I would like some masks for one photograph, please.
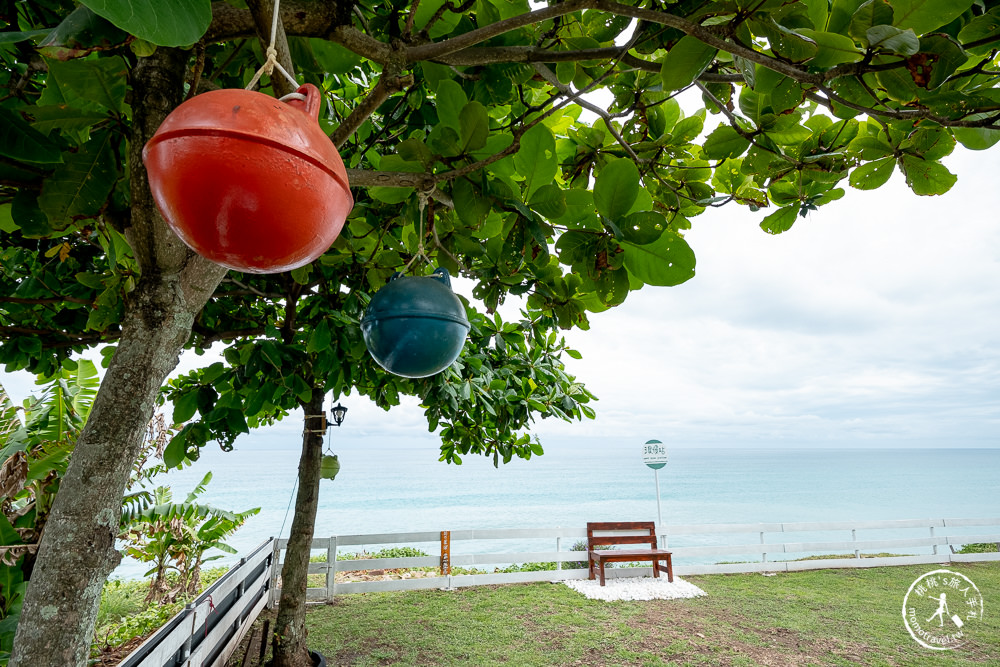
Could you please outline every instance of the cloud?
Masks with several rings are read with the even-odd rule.
[[[617,438],[674,437],[681,442],[743,443],[779,440],[803,443],[834,440],[869,444],[907,442],[940,445],[1000,445],[1000,368],[1000,229],[995,222],[1000,200],[993,177],[1000,165],[995,154],[963,152],[949,164],[959,175],[959,184],[944,197],[915,197],[897,175],[886,188],[872,192],[849,191],[843,199],[798,220],[790,231],[773,238],[756,226],[763,215],[728,206],[694,218],[687,236],[699,259],[696,277],[676,288],[646,288],[630,296],[623,306],[592,318],[592,330],[567,335],[585,357],[570,366],[600,398],[598,422],[581,427],[546,422],[539,430],[554,436],[585,435]]]

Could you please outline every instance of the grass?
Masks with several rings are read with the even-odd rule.
[[[967,627],[971,640],[958,651],[933,652],[916,644],[907,633],[901,618],[902,600],[913,580],[938,566],[914,566],[806,571],[765,576],[758,574],[696,576],[686,578],[708,592],[708,597],[687,600],[609,603],[588,600],[563,585],[539,584],[476,587],[446,592],[437,590],[339,596],[332,605],[310,607],[307,619],[310,647],[327,655],[329,664],[346,665],[651,665],[830,665],[915,666],[1000,664],[1000,562],[948,565],[973,580],[985,597],[985,619]]]

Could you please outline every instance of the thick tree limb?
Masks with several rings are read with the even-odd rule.
[[[279,10],[282,24],[286,33],[299,36],[327,37],[336,24],[338,8],[336,2],[296,2],[292,0],[282,0]],[[226,2],[213,2],[212,7],[212,21],[204,37],[205,42],[218,42],[257,35],[253,17],[248,10],[237,8]],[[269,38],[270,24],[268,23],[265,33]],[[270,18],[270,7],[266,14]]]
[[[265,53],[270,44],[272,28],[273,4],[270,0],[245,0],[253,18],[257,36]],[[274,37],[274,45],[277,62],[294,78],[294,69],[285,31],[280,16],[281,12],[279,7],[279,16]],[[291,82],[280,76],[270,75],[271,85],[279,97],[295,92],[296,88],[291,86]]]

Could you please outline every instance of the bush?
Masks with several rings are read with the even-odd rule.
[[[103,590],[96,625],[94,647],[117,647],[137,637],[141,637],[152,633],[183,608],[193,596],[179,597],[175,602],[151,603],[146,600],[149,587],[149,580],[114,580],[107,581]],[[203,591],[227,572],[228,568],[218,567],[204,570],[201,574],[201,584]],[[171,572],[167,577],[171,584],[176,583],[177,575]]]
[[[369,553],[364,551],[358,552],[337,552],[337,560],[346,561],[368,559],[397,558],[418,557],[425,557],[431,555],[423,551],[412,547],[393,547],[391,548],[385,548],[373,553]],[[327,558],[326,553],[312,556],[309,562],[326,562]]]
[[[956,553],[963,554],[986,553],[996,553],[1000,548],[1000,544],[991,542],[989,543],[974,543],[963,545]]]

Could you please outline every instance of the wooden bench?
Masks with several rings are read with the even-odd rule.
[[[605,586],[605,562],[615,562],[652,561],[654,577],[658,577],[660,571],[665,571],[669,582],[673,582],[671,552],[657,548],[657,541],[654,521],[644,522],[587,522],[589,579],[595,579],[595,564],[600,570],[600,586]],[[626,544],[649,544],[649,549],[601,550],[600,546],[617,546]],[[609,535],[605,533],[628,531],[634,533],[642,532],[644,534],[620,535]],[[660,561],[666,561],[665,569]]]

